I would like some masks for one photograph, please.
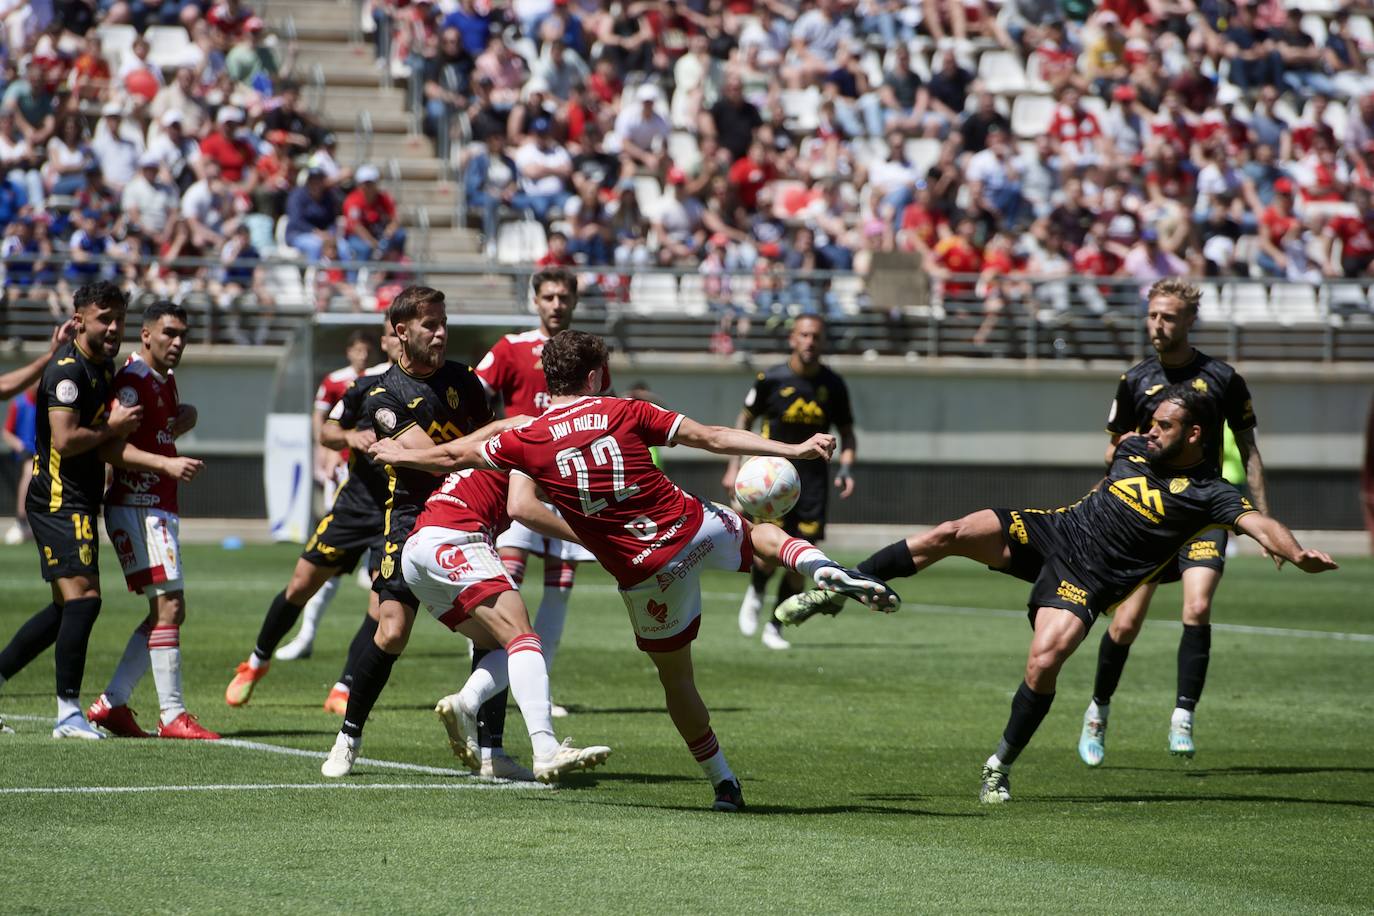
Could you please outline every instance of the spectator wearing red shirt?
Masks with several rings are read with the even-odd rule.
[[[759,192],[764,186],[778,177],[776,171],[768,157],[763,143],[757,139],[750,143],[746,155],[735,162],[731,167],[728,174],[729,183],[735,188],[738,201],[743,208],[750,211],[756,209]]]
[[[1374,212],[1371,208],[1371,197],[1369,192],[1362,188],[1356,188],[1353,195],[1358,212],[1357,216],[1339,216],[1332,219],[1327,225],[1324,233],[1327,238],[1328,252],[1326,273],[1330,276],[1355,278],[1374,274]],[[1339,250],[1336,245],[1337,240],[1340,244]]]
[[[971,217],[961,216],[955,225],[955,232],[939,241],[933,249],[933,264],[928,262],[927,271],[938,280],[942,280],[946,305],[950,305],[950,300],[966,300],[974,290],[974,283],[965,277],[950,278],[954,275],[978,274],[983,268],[983,252],[973,243],[977,225]]]
[[[215,128],[201,141],[200,151],[203,158],[216,162],[220,167],[221,176],[232,185],[245,185],[254,175],[252,166],[256,158],[254,149],[248,142],[237,135],[244,124],[244,114],[239,108],[224,105],[217,114]]]
[[[986,345],[1009,301],[1021,301],[1028,291],[1028,285],[1022,280],[1014,279],[1013,275],[1018,273],[1010,236],[1000,231],[993,234],[988,243],[983,259],[982,269],[976,285],[976,296],[982,300],[985,312],[983,320],[973,338],[973,343],[981,348]]]
[[[547,242],[548,246],[545,254],[535,261],[538,268],[556,267],[569,267],[574,266],[575,262],[568,250],[568,237],[562,232],[556,231],[549,234]]]
[[[1099,163],[1102,132],[1096,116],[1080,107],[1080,92],[1070,85],[1060,93],[1060,103],[1056,108],[1048,129],[1058,155],[1070,164],[1076,166],[1087,166]]]
[[[407,235],[400,223],[395,204],[391,196],[377,187],[380,171],[374,166],[368,164],[359,167],[355,177],[358,185],[343,201],[344,241],[350,260],[380,260],[390,253],[403,253]]]
[[[903,210],[897,243],[906,251],[930,252],[941,239],[950,232],[948,218],[935,200],[928,183],[923,180],[917,183],[915,200]]]
[[[1258,240],[1260,248],[1256,261],[1267,276],[1286,276],[1288,257],[1285,247],[1297,238],[1302,226],[1293,213],[1293,187],[1290,179],[1282,178],[1275,182],[1275,195],[1273,201],[1260,215]]]

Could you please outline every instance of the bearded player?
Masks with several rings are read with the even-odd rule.
[[[701,623],[700,573],[705,566],[746,572],[756,551],[812,578],[816,583],[885,610],[896,606],[896,595],[871,577],[845,570],[812,545],[771,524],[749,525],[734,511],[687,494],[671,482],[651,461],[649,447],[682,444],[722,454],[757,454],[799,459],[829,457],[835,446],[835,437],[820,433],[797,445],[765,439],[745,430],[704,425],[644,401],[601,396],[608,352],[599,337],[567,330],[544,344],[543,362],[551,403],[542,416],[478,444],[472,437],[438,447],[415,450],[408,443],[384,438],[374,445],[371,453],[393,465],[440,472],[485,466],[511,473],[512,499],[534,498],[536,484],[560,511],[571,529],[617,580],[641,650],[648,653],[658,671],[670,717],[715,790],[714,809],[735,812],[745,807],[741,787],[710,726],[710,716],[695,684],[690,650]]]

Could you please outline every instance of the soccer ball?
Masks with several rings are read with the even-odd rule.
[[[744,511],[755,518],[770,519],[781,519],[795,506],[800,494],[800,481],[796,470],[790,462],[780,457],[761,456],[748,458],[740,468],[734,483],[735,497]]]

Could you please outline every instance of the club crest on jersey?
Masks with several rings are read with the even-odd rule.
[[[1201,393],[1206,393],[1209,389],[1207,382],[1203,378],[1199,377],[1193,380],[1191,387],[1195,390]]]
[[[448,387],[446,391],[446,400],[450,408],[457,411],[460,402],[459,395],[453,387]]]
[[[1169,484],[1169,490],[1171,494],[1178,495],[1184,492],[1190,484],[1189,478],[1178,477],[1171,480]]]
[[[117,398],[120,404],[126,407],[132,407],[138,403],[138,393],[132,386],[124,386],[117,393]]]
[[[56,386],[55,393],[58,401],[63,404],[72,404],[77,400],[79,392],[77,384],[70,379],[64,379]]]
[[[666,622],[668,614],[668,609],[667,605],[651,599],[647,601],[645,609],[647,614],[659,623],[662,624]]]
[[[93,551],[91,545],[87,544],[82,544],[78,551],[78,558],[82,565],[91,565],[93,558]]]
[[[440,567],[445,570],[450,581],[457,582],[471,573],[473,568],[461,547],[457,545],[441,545],[436,551],[436,561]]]

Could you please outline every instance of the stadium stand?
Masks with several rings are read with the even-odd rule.
[[[972,22],[942,3],[562,1],[495,7],[479,2],[277,0],[261,11],[234,0],[214,5],[97,3],[82,17],[27,6],[5,15],[1,142],[7,337],[37,337],[72,284],[95,274],[121,278],[136,294],[171,295],[206,313],[212,339],[230,343],[281,342],[309,311],[383,306],[400,285],[424,274],[472,311],[518,311],[519,267],[563,260],[584,271],[588,305],[628,327],[658,319],[684,323],[682,350],[726,332],[731,353],[772,344],[741,337],[747,327],[811,309],[840,320],[842,344],[865,352],[1110,356],[1138,302],[1131,291],[1162,275],[1187,273],[1209,280],[1206,311],[1237,347],[1294,329],[1312,328],[1317,358],[1337,359],[1369,349],[1374,173],[1374,29],[1363,9],[1338,3],[1152,4],[1134,0],[981,3]],[[921,276],[917,284],[883,283],[882,273]]]

